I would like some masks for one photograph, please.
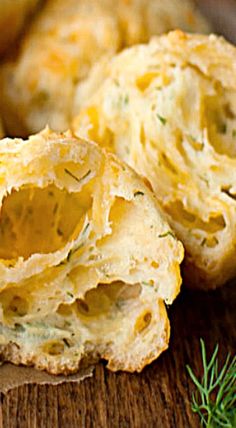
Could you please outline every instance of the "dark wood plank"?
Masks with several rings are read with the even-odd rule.
[[[104,364],[99,364],[96,368],[94,376],[77,385],[73,384],[65,384],[58,386],[41,386],[29,385],[13,390],[3,397],[0,416],[2,411],[2,427],[7,428],[50,428],[65,427],[76,428],[80,427],[123,428],[131,427],[138,428],[146,427],[151,428],[195,428],[199,427],[198,419],[191,411],[190,405],[192,385],[186,373],[186,364],[190,362],[193,367],[200,372],[200,361],[199,338],[204,337],[210,353],[216,343],[220,343],[220,354],[223,359],[228,351],[235,352],[236,336],[236,289],[233,284],[214,292],[207,293],[184,291],[169,312],[172,325],[172,334],[170,348],[154,363],[148,367],[140,374],[112,373],[105,369]]]
[[[213,24],[213,28],[214,32],[224,36],[231,42],[236,43],[236,0],[195,0],[202,12],[209,20]]]
[[[172,325],[172,336],[169,350],[154,363],[137,376],[124,373],[115,374],[106,370],[104,365],[100,364],[96,368],[93,378],[87,379],[79,385],[71,384],[66,384],[58,386],[43,386],[31,385],[18,388],[1,397],[0,410],[0,427],[7,428],[81,428],[147,428],[199,428],[199,420],[191,411],[190,405],[192,385],[186,373],[185,367],[188,362],[200,373],[200,359],[199,338],[203,336],[211,353],[216,343],[220,344],[221,356],[222,360],[228,351],[235,352],[236,336],[236,286],[230,285],[220,290],[206,294],[198,292],[183,292],[169,312]],[[236,0],[197,0],[205,13],[212,19],[215,29],[224,34],[232,41],[236,41],[235,28]]]

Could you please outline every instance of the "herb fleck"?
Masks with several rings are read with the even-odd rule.
[[[221,123],[219,126],[219,132],[222,134],[226,134],[227,130],[227,124],[225,123]]]
[[[174,238],[175,240],[176,238],[176,237],[173,232],[169,230],[169,231],[166,232],[157,236],[160,238],[166,238],[164,237],[170,236]]]
[[[123,309],[125,305],[125,301],[119,300],[116,302],[115,301],[115,305],[118,310],[122,310]]]
[[[35,97],[34,97],[38,104],[43,104],[47,102],[49,100],[50,96],[48,91],[44,90],[40,90],[36,95]]]
[[[144,195],[144,192],[140,191],[136,191],[134,194],[134,197],[139,196],[139,195],[142,196]]]
[[[91,171],[90,169],[81,177],[79,178],[66,168],[63,170],[71,177],[79,183],[90,175]]]
[[[87,231],[89,227],[90,223],[87,223],[82,233],[82,236],[84,236]]]
[[[124,103],[126,106],[129,102],[129,97],[127,93],[124,98]]]
[[[151,287],[153,285],[151,283],[144,281],[142,281],[142,283],[143,285]]]
[[[74,296],[71,292],[67,292],[67,295],[72,298],[74,298]]]
[[[58,209],[58,203],[56,203],[53,209],[53,214],[55,215]]]
[[[232,137],[236,137],[236,129],[233,129],[232,132]]]
[[[73,254],[83,247],[84,246],[84,242],[83,242],[76,247],[70,250],[67,256],[67,259],[65,259],[69,262]]]
[[[166,125],[167,121],[168,120],[164,117],[158,114],[157,115],[158,119],[159,119],[162,124],[162,125]]]
[[[66,338],[64,338],[62,339],[65,345],[69,348],[70,348],[70,344]]]
[[[14,326],[15,330],[19,332],[24,332],[25,330],[25,328],[20,324],[19,323],[15,323]]]

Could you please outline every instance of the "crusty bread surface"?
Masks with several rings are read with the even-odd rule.
[[[31,365],[55,374],[75,372],[83,365],[101,358],[107,360],[110,370],[141,371],[144,366],[154,360],[168,345],[170,329],[165,304],[171,304],[179,292],[181,283],[180,264],[183,258],[183,246],[176,238],[165,218],[153,193],[133,170],[113,155],[106,152],[97,145],[71,137],[70,133],[57,135],[47,129],[27,140],[3,139],[0,145],[0,328],[0,356],[2,361]]]
[[[130,48],[110,60],[103,60],[94,69],[87,80],[77,88],[75,112],[81,111],[73,121],[74,133],[92,139],[116,154],[149,180],[159,201],[179,239],[184,243],[186,254],[184,273],[187,285],[205,289],[218,287],[236,275],[236,64],[236,48],[220,37],[186,34],[179,30],[154,39],[148,44]]]
[[[48,0],[42,12],[38,14],[26,36],[22,44],[18,55],[13,61],[7,62],[0,72],[0,86],[2,95],[1,108],[8,135],[22,137],[42,130],[44,126],[48,125],[56,131],[64,131],[68,129],[71,119],[74,95],[79,82],[86,78],[92,65],[98,61],[103,55],[113,54],[127,46],[148,41],[150,36],[176,28],[180,28],[190,31],[209,32],[209,26],[190,0],[93,0]]]

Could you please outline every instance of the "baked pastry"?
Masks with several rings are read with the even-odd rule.
[[[1,0],[0,3],[0,55],[6,52],[19,35],[24,29],[24,25],[42,0]]]
[[[181,281],[179,266],[183,258],[183,246],[176,238],[162,214],[155,196],[136,173],[112,155],[107,153],[95,144],[73,138],[68,135],[57,135],[46,130],[26,141],[5,139],[0,143],[0,184],[1,202],[0,225],[0,356],[3,361],[10,361],[16,364],[28,364],[55,374],[75,372],[84,363],[102,358],[108,361],[108,367],[112,370],[139,371],[158,356],[168,345],[170,328],[164,302],[171,304],[179,292]]]
[[[23,136],[39,131],[47,124],[56,131],[63,131],[68,129],[71,119],[74,93],[79,82],[86,77],[92,65],[105,54],[112,54],[131,44],[148,41],[150,36],[176,27],[180,27],[186,30],[203,32],[209,29],[208,25],[195,8],[192,2],[188,0],[82,0],[49,0],[42,11],[35,20],[22,45],[18,57],[15,61],[7,63],[1,72],[2,112],[8,135]]]
[[[116,154],[149,180],[161,205],[178,237],[184,244],[186,250],[185,269],[186,284],[201,288],[214,288],[221,285],[236,275],[236,64],[236,49],[222,38],[215,36],[188,35],[179,30],[154,39],[149,44],[138,46],[128,49],[110,61],[104,61],[94,69],[87,81],[77,89],[77,107],[86,105],[74,122],[75,133],[92,139]]]

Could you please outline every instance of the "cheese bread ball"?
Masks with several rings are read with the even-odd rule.
[[[179,292],[181,283],[180,264],[183,258],[183,246],[176,238],[161,211],[154,195],[135,172],[112,155],[107,153],[95,144],[73,138],[69,135],[58,135],[46,130],[28,140],[2,139],[0,146],[0,198],[1,202],[0,221],[0,356],[2,361],[31,365],[55,374],[75,372],[82,365],[102,358],[108,361],[108,367],[113,370],[139,371],[158,356],[168,345],[170,328],[164,302],[171,304]]]
[[[221,38],[213,35],[209,36],[189,35],[177,31],[153,40],[149,44],[138,46],[128,49],[110,61],[104,61],[95,68],[87,82],[77,90],[77,108],[86,104],[74,122],[75,133],[92,139],[116,154],[149,180],[162,207],[168,216],[169,222],[186,248],[185,270],[186,284],[202,288],[214,288],[221,285],[236,275],[236,49]]]
[[[13,42],[17,41],[17,38],[22,31],[24,31],[24,26],[32,13],[34,12],[42,0],[1,0],[0,3],[0,56],[12,47]]]
[[[33,24],[22,45],[18,56],[14,62],[7,63],[0,74],[2,98],[2,109],[5,123],[9,135],[24,136],[39,131],[47,124],[56,131],[68,130],[71,118],[74,96],[78,83],[86,77],[92,65],[105,54],[113,54],[125,47],[136,43],[148,41],[150,36],[178,27],[191,31],[207,32],[209,28],[205,20],[201,17],[190,0],[68,0],[48,0],[46,5]]]

